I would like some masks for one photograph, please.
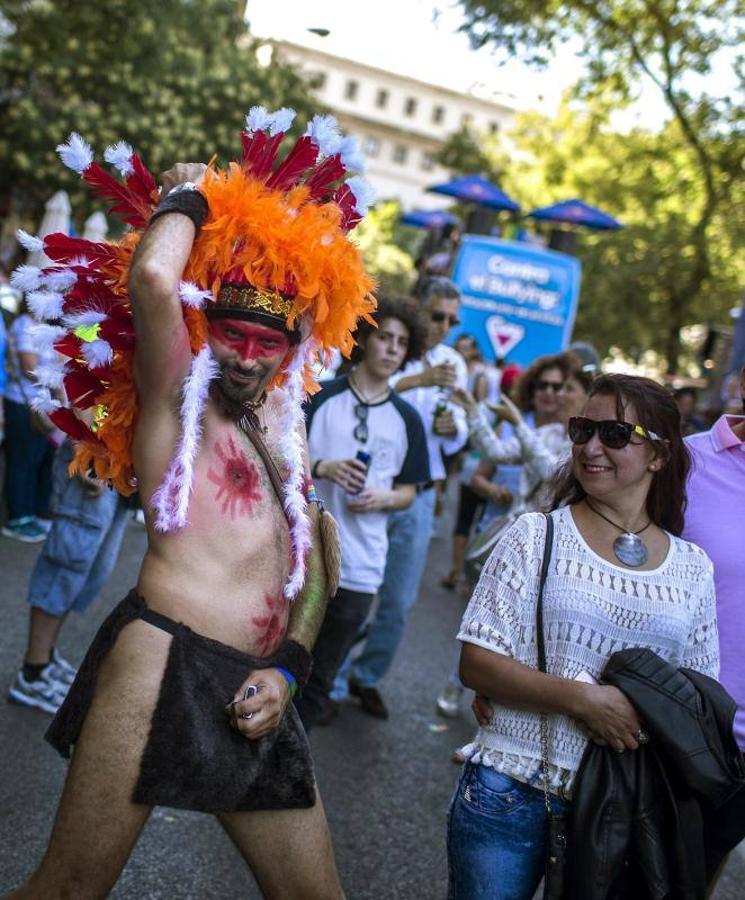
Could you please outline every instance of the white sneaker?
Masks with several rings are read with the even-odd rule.
[[[77,669],[54,648],[52,651],[51,661],[48,667],[52,678],[68,686],[73,683],[77,674]]]
[[[448,718],[454,718],[459,715],[460,705],[460,701],[464,691],[464,686],[448,682],[436,701],[436,708],[439,715]]]
[[[50,672],[51,662],[40,674],[39,678],[35,681],[30,682],[25,679],[22,669],[18,671],[8,693],[8,700],[17,704],[40,709],[52,715],[56,714],[65,698],[68,687],[52,677]]]

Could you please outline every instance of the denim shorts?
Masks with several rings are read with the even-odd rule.
[[[28,602],[51,615],[60,617],[72,610],[82,612],[93,601],[112,571],[117,559],[127,520],[127,506],[114,491],[106,489],[96,497],[90,497],[81,481],[68,475],[67,468],[73,453],[68,441],[58,449],[54,460],[51,510],[53,515],[52,526],[31,575],[29,587]]]
[[[448,900],[531,900],[544,874],[547,836],[546,811],[543,789],[530,783],[523,783],[488,766],[466,763],[448,812],[448,855],[449,883]],[[557,815],[566,812],[568,803],[551,796],[552,811]]]

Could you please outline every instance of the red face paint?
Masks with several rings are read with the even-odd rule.
[[[281,331],[244,320],[229,318],[218,318],[210,321],[210,332],[213,338],[234,354],[240,362],[247,363],[259,359],[265,362],[274,357],[284,357],[291,346],[289,337]]]

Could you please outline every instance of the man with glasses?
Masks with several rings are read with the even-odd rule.
[[[352,667],[349,682],[349,692],[358,698],[366,712],[378,718],[387,719],[388,711],[377,686],[389,669],[402,638],[409,613],[417,598],[431,536],[435,509],[435,481],[444,480],[446,474],[442,456],[456,454],[465,444],[469,435],[465,412],[449,402],[449,393],[455,387],[466,389],[468,376],[467,367],[461,355],[443,342],[449,332],[459,324],[460,293],[450,279],[435,277],[427,280],[421,289],[422,311],[426,324],[425,352],[421,360],[411,360],[396,378],[391,379],[396,392],[415,408],[421,416],[426,437],[431,479],[417,486],[417,497],[408,509],[391,514],[388,524],[388,552],[383,583],[379,592],[380,603],[363,651]]]
[[[416,497],[416,484],[430,481],[426,440],[423,425],[416,411],[390,388],[389,379],[405,364],[421,355],[422,339],[418,310],[413,301],[380,299],[374,317],[377,329],[366,322],[359,326],[351,373],[326,383],[312,399],[306,415],[312,473],[320,500],[333,514],[339,526],[342,551],[341,573],[338,592],[330,601],[314,650],[311,677],[296,704],[307,731],[337,708],[327,699],[337,672],[366,619],[384,575],[388,544],[387,525],[390,514],[409,508]]]

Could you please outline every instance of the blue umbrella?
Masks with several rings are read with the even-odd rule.
[[[601,210],[591,206],[578,199],[572,199],[549,206],[536,209],[526,215],[538,219],[582,226],[597,230],[616,230],[624,227],[619,221]]]
[[[461,176],[446,183],[433,186],[427,189],[428,191],[451,196],[468,203],[476,203],[497,210],[519,211],[519,205],[495,185],[480,175]]]
[[[459,224],[459,220],[454,215],[442,210],[432,210],[428,211],[420,210],[413,210],[401,215],[400,223],[414,227],[430,229],[435,228],[440,228],[447,224]]]

